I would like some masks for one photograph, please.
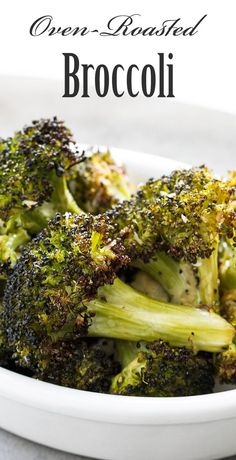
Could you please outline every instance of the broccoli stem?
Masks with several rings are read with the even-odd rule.
[[[63,177],[53,177],[54,192],[53,193],[51,202],[44,202],[42,205],[32,209],[33,210],[28,209],[17,216],[17,221],[20,221],[21,225],[31,234],[36,234],[44,228],[47,224],[55,215],[58,212],[64,213],[65,212],[71,212],[79,214],[83,212],[78,206],[69,190],[67,184],[66,179],[63,175]],[[11,226],[13,226],[13,220],[11,220]]]
[[[223,292],[234,289],[236,289],[236,249],[231,245],[225,241],[220,244],[220,282],[221,288]]]
[[[235,332],[233,327],[225,320],[215,313],[187,306],[176,305],[154,300],[138,292],[117,278],[112,286],[108,285],[99,288],[97,298],[87,304],[89,311],[95,314],[88,331],[89,336],[115,338],[125,340],[138,341],[142,340],[147,341],[152,341],[160,339],[166,341],[175,346],[184,346],[192,349],[196,352],[200,350],[212,352],[221,350],[232,342]]]
[[[52,197],[52,201],[55,205],[56,211],[64,213],[65,212],[69,212],[78,213],[76,214],[84,213],[79,207],[73,197],[67,185],[67,181],[65,176],[61,176],[63,177],[54,177],[53,179],[54,191]]]
[[[154,279],[159,282],[168,294],[169,294],[171,302],[176,303],[192,305],[196,306],[200,304],[216,307],[219,303],[218,280],[218,251],[216,247],[212,254],[209,258],[199,259],[197,265],[197,275],[195,274],[191,264],[183,261],[177,261],[163,252],[158,252],[155,257],[150,262],[146,263],[139,260],[134,265],[149,274]],[[197,277],[199,279],[199,283],[197,287]]]
[[[190,264],[186,262],[180,262],[176,261],[165,253],[163,252],[158,252],[152,260],[146,263],[140,260],[134,263],[136,267],[147,273],[161,285],[170,297],[171,302],[175,303],[193,305],[198,305],[198,294],[195,275]]]
[[[139,271],[133,275],[130,284],[133,288],[142,293],[154,299],[169,302],[170,300],[169,296],[160,283],[153,278],[148,274],[143,271]]]
[[[66,179],[64,176],[62,177],[53,176],[52,183],[53,181],[54,190],[52,196],[51,202],[45,202],[40,206],[30,211],[26,211],[26,212],[22,214],[21,219],[22,225],[28,230],[30,234],[35,234],[44,228],[47,224],[55,215],[58,212],[62,213],[67,212],[71,212],[79,214],[84,213],[77,204],[68,188]]]
[[[123,369],[125,367],[134,359],[135,359],[139,351],[140,351],[146,348],[145,347],[140,345],[140,343],[137,344],[136,342],[120,340],[116,340],[115,345],[115,354]]]
[[[30,239],[30,238],[27,232],[22,227],[13,233],[11,234],[0,235],[0,260],[4,262],[5,261],[6,263],[9,259],[12,265],[14,265],[18,257],[17,250],[18,247],[27,243]]]
[[[110,189],[111,195],[119,201],[127,200],[130,199],[131,196],[131,192],[130,187],[124,177],[120,175],[118,180],[111,184]]]
[[[230,243],[224,242],[220,246],[220,260],[219,269],[220,277],[221,299],[221,312],[224,317],[236,328],[236,250]]]
[[[218,275],[218,242],[216,246],[209,258],[200,259],[198,263],[199,286],[200,304],[213,306],[218,313],[219,300]]]
[[[228,348],[228,349],[218,354],[214,357],[216,373],[219,379],[220,383],[231,384],[236,384],[236,346],[235,344],[231,344]]]

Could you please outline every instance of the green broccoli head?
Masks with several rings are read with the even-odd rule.
[[[73,341],[61,341],[56,347],[52,345],[50,349],[45,356],[44,368],[42,367],[39,369],[36,365],[33,375],[35,378],[59,385],[72,388],[89,391],[104,393],[108,393],[112,378],[120,369],[119,363],[114,360],[113,355],[108,348],[105,340],[94,341],[78,340]]]
[[[70,168],[80,160],[71,147],[73,140],[71,132],[56,117],[52,119],[44,119],[37,121],[33,121],[32,126],[26,126],[23,130],[16,133],[13,138],[9,138],[0,142],[0,168],[1,172],[0,199],[1,204],[0,213],[0,218],[5,220],[20,209],[28,209],[41,205],[44,201],[48,201],[54,190],[54,179],[67,175]]]
[[[0,141],[0,263],[0,276],[6,277],[8,270],[14,266],[24,245],[30,240],[31,236],[41,230],[56,213],[66,211],[81,212],[67,186],[67,182],[73,174],[73,169],[78,162],[82,161],[82,156],[78,153],[70,132],[57,118],[34,121],[31,126],[26,126],[23,130],[18,132],[11,138]]]
[[[44,367],[45,354],[44,349],[50,348],[50,344],[77,337],[87,333],[93,313],[89,313],[85,303],[95,296],[99,286],[113,282],[117,270],[128,261],[120,238],[110,239],[111,232],[105,218],[101,215],[98,221],[92,216],[78,215],[66,213],[64,216],[58,215],[48,225],[23,251],[22,255],[7,283],[5,291],[5,319],[7,326],[9,346],[18,356],[20,366],[32,362],[34,367],[35,359],[38,363],[39,368]]]
[[[215,372],[217,376],[219,379],[220,383],[227,384],[236,384],[236,346],[235,344],[231,344],[225,351],[216,355],[215,360]]]
[[[0,366],[5,366],[8,362],[10,358],[11,354],[8,349],[8,343],[5,325],[4,323],[3,310],[3,305],[1,296],[1,292],[0,294]]]
[[[82,209],[93,214],[103,213],[113,205],[126,199],[129,199],[134,189],[129,180],[124,167],[116,163],[112,157],[109,150],[99,150],[92,148],[84,151],[84,161],[73,168],[74,176],[73,180],[70,181],[70,188],[77,202]]]
[[[213,391],[214,381],[212,360],[208,354],[202,354],[194,355],[191,351],[184,348],[174,348],[160,340],[146,345],[139,352],[136,348],[136,357],[128,364],[122,370],[112,381],[111,388],[111,393],[121,395],[169,397],[178,396],[186,396],[210,393]]]
[[[175,171],[169,176],[164,176],[158,180],[150,180],[140,189],[139,193],[140,199],[150,203],[150,207],[155,209],[156,201],[156,197],[160,198],[160,203],[162,218],[160,232],[162,236],[164,249],[176,258],[183,258],[192,262],[196,262],[197,258],[209,258],[213,251],[220,232],[230,234],[231,238],[235,228],[235,222],[233,216],[225,206],[229,202],[232,189],[228,183],[214,178],[207,168],[202,167],[186,170],[179,170]]]

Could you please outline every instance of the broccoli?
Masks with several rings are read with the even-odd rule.
[[[141,186],[135,198],[135,205],[143,220],[145,216],[141,213],[143,208],[149,209],[153,219],[153,230],[162,235],[158,245],[164,249],[152,255],[152,259],[147,255],[147,263],[142,260],[135,260],[134,265],[147,273],[160,283],[173,302],[193,304],[193,305],[204,304],[213,306],[218,311],[219,298],[218,285],[218,251],[219,237],[221,233],[229,235],[236,230],[232,213],[228,212],[227,205],[233,193],[232,183],[215,179],[207,168],[202,166],[188,170],[175,171],[169,176],[164,176],[157,180],[149,180],[146,185]],[[88,193],[88,208],[93,210],[93,205]],[[134,225],[139,225],[136,214],[134,218]],[[158,212],[157,227],[154,220]],[[175,221],[170,217],[169,213],[175,216]],[[123,214],[127,215],[128,209],[124,209]],[[126,203],[122,203],[122,207],[126,208]],[[171,221],[172,233],[169,227]],[[97,211],[104,210],[98,207]]]
[[[15,133],[14,137],[0,140],[0,257],[0,276],[4,278],[7,265],[14,266],[22,246],[28,242],[31,236],[41,230],[56,213],[68,211],[75,212],[81,212],[70,192],[66,183],[73,175],[73,167],[83,159],[76,149],[70,132],[63,123],[54,118],[52,120],[44,119],[33,122],[31,126],[27,126],[21,131]]]
[[[3,305],[1,299],[0,300],[0,366],[5,366],[8,362],[10,358],[11,353],[10,352],[8,349],[7,337],[6,330],[4,323],[3,310]]]
[[[166,302],[170,301],[170,298],[161,285],[145,272],[139,270],[136,272],[131,274],[131,278],[129,283],[133,288],[154,299],[159,300]],[[129,277],[130,279],[130,274]]]
[[[236,346],[233,342],[226,350],[221,353],[215,355],[214,363],[215,365],[215,372],[217,376],[219,379],[220,383],[231,384],[236,384]]]
[[[109,150],[98,150],[95,148],[89,148],[84,153],[84,161],[77,165],[73,168],[74,178],[69,182],[70,188],[77,202],[82,209],[93,214],[101,213],[105,211],[115,204],[126,199],[129,199],[135,187],[130,182],[123,166],[117,164],[112,157]]]
[[[118,356],[122,365],[122,371],[113,378],[110,391],[114,394],[138,396],[154,396],[161,397],[186,396],[212,393],[214,384],[212,359],[209,354],[205,353],[194,355],[192,351],[185,348],[174,348],[161,340],[149,344],[141,345],[137,345],[130,343],[118,343]]]
[[[220,289],[221,299],[221,315],[236,329],[236,250],[231,243],[224,240],[220,243],[219,260]],[[236,345],[232,344],[228,349],[223,352],[216,355],[215,362],[216,373],[221,383],[236,384]]]
[[[219,268],[221,304],[221,314],[236,329],[236,246],[236,239],[231,236],[231,238],[226,238],[222,239],[219,246]],[[215,360],[216,373],[221,383],[236,384],[236,346],[234,342],[228,349],[221,353],[216,355]],[[229,211],[233,217],[234,221],[236,221],[236,173],[232,172],[229,176],[229,181],[234,193],[230,196],[230,202],[228,206]]]
[[[236,250],[233,245],[226,241],[222,241],[220,245],[219,270],[220,279],[221,301],[221,312],[224,317],[236,328]]]
[[[186,262],[183,260],[177,260],[162,251],[158,251],[150,261],[146,263],[141,260],[135,261],[134,265],[141,270],[151,276],[153,280],[160,285],[169,298],[170,302],[182,304],[195,305],[199,305],[199,298],[197,288],[197,277],[190,263]]]
[[[63,216],[58,215],[24,250],[7,282],[4,299],[4,319],[7,330],[9,347],[18,363],[23,366],[45,370],[45,366],[48,361],[48,351],[53,346],[60,347],[60,342],[74,340],[86,336],[152,341],[160,338],[178,346],[186,346],[195,350],[218,351],[232,343],[234,329],[222,318],[213,312],[206,310],[171,304],[154,300],[136,291],[116,277],[118,270],[130,263],[131,255],[141,254],[141,247],[146,256],[145,238],[143,233],[143,245],[131,243],[132,228],[123,229],[114,237],[114,225],[110,225],[110,213],[97,216],[74,215],[67,213]],[[145,226],[146,237],[150,246],[151,238]],[[129,223],[127,216],[127,228]]]
[[[218,283],[218,255],[219,235],[223,234],[232,237],[235,233],[235,220],[233,214],[228,209],[228,204],[233,193],[232,184],[215,179],[205,166],[188,170],[175,171],[169,176],[163,176],[160,180],[150,180],[153,199],[157,196],[163,196],[163,206],[167,206],[176,218],[172,226],[172,235],[170,239],[171,245],[164,239],[163,244],[165,252],[158,252],[147,265],[137,260],[136,265],[160,282],[172,300],[178,299],[181,303],[205,304],[215,306],[216,310],[219,302]],[[165,226],[169,237],[169,220],[167,214],[163,223],[162,235],[165,236]],[[192,247],[191,254],[189,254],[189,244],[188,239],[190,239]],[[149,195],[148,190],[143,196]],[[177,239],[177,247],[174,246]],[[186,264],[186,260],[192,264]],[[204,250],[204,240],[206,244]],[[203,246],[201,251],[199,246]]]
[[[42,380],[67,387],[83,390],[104,393],[109,392],[112,377],[120,370],[119,363],[113,359],[113,356],[109,349],[107,351],[107,343],[105,340],[93,341],[84,340],[64,341],[63,340],[50,348],[50,352],[47,356],[47,362],[44,363],[44,368],[37,368],[32,377]]]

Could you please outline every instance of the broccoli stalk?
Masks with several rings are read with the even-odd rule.
[[[192,268],[187,262],[174,260],[174,259],[163,252],[158,252],[151,260],[150,262],[145,263],[141,260],[136,261],[133,265],[147,273],[162,286],[169,296],[171,302],[182,304],[195,305],[199,304],[196,277]]]
[[[187,306],[177,305],[159,301],[150,298],[140,293],[117,278],[112,285],[103,286],[99,288],[96,298],[87,304],[88,310],[95,314],[88,331],[89,336],[117,338],[118,339],[136,341],[140,340],[149,341],[160,339],[166,341],[175,346],[192,348],[194,351],[203,350],[212,352],[221,350],[231,342],[234,334],[232,327],[221,317],[212,312]]]
[[[212,359],[206,354],[194,355],[191,351],[184,348],[173,348],[168,344],[160,340],[150,344],[132,345],[132,343],[125,343],[119,342],[118,347],[119,350],[118,357],[122,365],[122,371],[112,379],[110,393],[122,395],[167,397],[196,395],[200,394],[211,393],[214,385]]]
[[[218,243],[216,243],[213,251],[210,257],[203,259],[199,259],[197,265],[197,271],[199,282],[198,290],[199,292],[199,303],[205,305],[210,305],[214,307],[215,311],[219,312],[219,286],[218,263]]]
[[[25,229],[19,228],[21,229],[16,230],[16,232],[9,235],[0,235],[0,259],[1,263],[0,266],[6,264],[10,263],[11,266],[14,266],[19,256],[19,254],[17,250],[20,246],[25,245],[30,239],[29,235],[28,234]],[[0,271],[0,278],[2,276]]]
[[[131,272],[128,277],[129,278],[129,283],[133,288],[142,293],[154,299],[159,300],[166,302],[167,302],[171,301],[167,293],[163,288],[162,285],[146,273],[143,271],[138,270],[135,273]]]
[[[199,259],[196,264],[192,265],[182,260],[178,261],[163,252],[158,252],[150,262],[145,263],[139,260],[134,263],[136,267],[147,273],[160,284],[168,294],[171,301],[183,304],[196,305],[207,305],[212,306],[216,311],[219,302],[218,281],[218,263],[217,250],[215,249],[209,258]]]

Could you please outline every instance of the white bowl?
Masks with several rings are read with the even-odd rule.
[[[93,393],[65,388],[32,379],[4,369],[0,367],[0,427],[26,438],[42,444],[73,453],[96,458],[112,460],[205,460],[225,457],[236,453],[236,389],[203,396],[172,398],[149,398],[117,396]],[[115,158],[125,163],[132,178],[139,182],[186,165],[164,158],[135,152],[111,149]]]

